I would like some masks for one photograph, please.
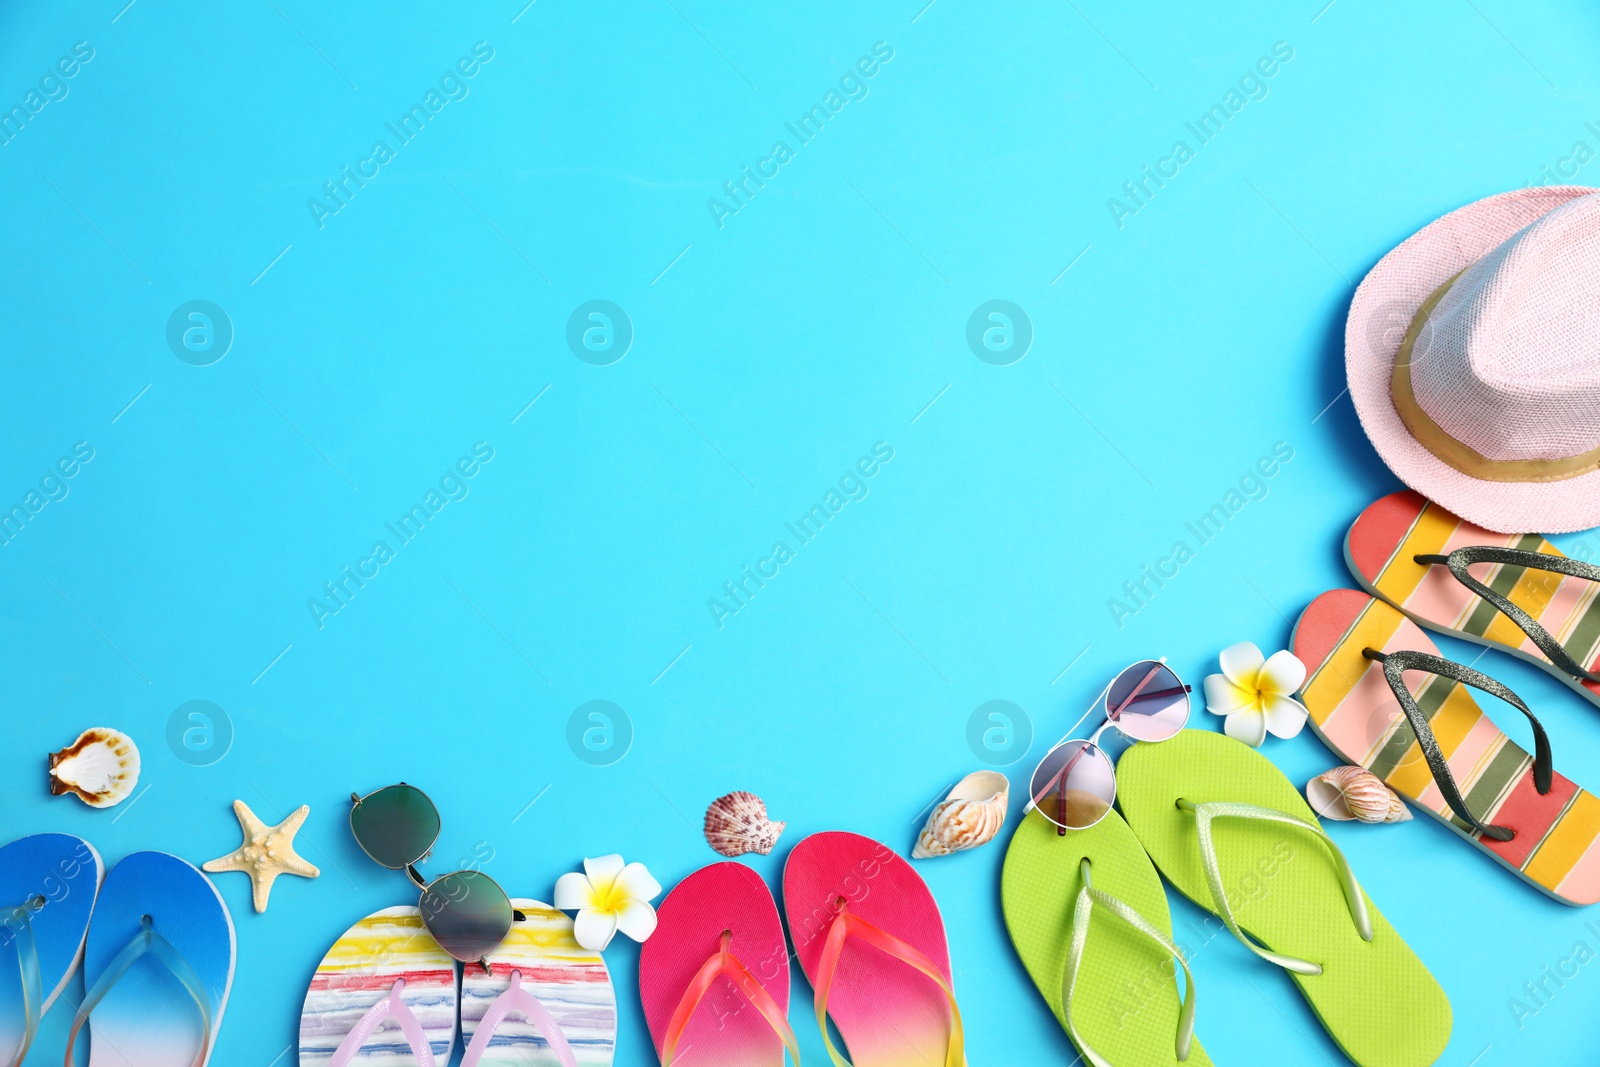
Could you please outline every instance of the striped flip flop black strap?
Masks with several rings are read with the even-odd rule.
[[[1414,732],[1434,780],[1452,811],[1461,819],[1485,837],[1498,841],[1510,841],[1516,831],[1497,825],[1485,825],[1470,812],[1425,714],[1404,682],[1403,675],[1408,670],[1423,671],[1488,693],[1521,710],[1532,725],[1535,737],[1534,782],[1537,792],[1543,796],[1551,790],[1553,774],[1551,747],[1543,727],[1525,703],[1510,689],[1492,678],[1474,669],[1429,653],[1407,650],[1386,653],[1369,647],[1362,650],[1364,657],[1382,664],[1385,678]]]
[[[1574,559],[1525,550],[1490,546],[1465,546],[1447,554],[1418,554],[1413,557],[1416,563],[1444,565],[1459,582],[1514,622],[1557,667],[1574,677],[1593,682],[1600,682],[1600,675],[1590,671],[1572,657],[1554,636],[1530,614],[1468,572],[1468,567],[1479,562],[1515,566],[1600,582],[1600,567]]]

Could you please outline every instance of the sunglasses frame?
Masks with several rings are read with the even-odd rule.
[[[355,813],[362,803],[380,794],[402,786],[415,792],[428,802],[438,817],[437,806],[426,792],[405,782],[401,781],[364,794],[350,793],[352,805],[348,817],[352,834],[358,845],[372,861],[389,870],[404,871],[418,888],[425,889],[428,884],[416,869],[416,865],[425,861],[430,857],[442,830],[442,818],[440,818],[440,828],[421,855],[401,867],[394,867],[377,858],[366,846],[355,826]]]
[[[1029,776],[1029,799],[1024,809],[1023,816],[1036,809],[1056,828],[1059,836],[1064,836],[1070,830],[1085,830],[1097,825],[1114,806],[1116,797],[1115,763],[1099,744],[1100,736],[1109,728],[1132,741],[1154,744],[1171,738],[1149,741],[1134,737],[1122,729],[1117,717],[1141,691],[1135,688],[1121,707],[1114,710],[1105,705],[1111,690],[1124,675],[1142,664],[1150,663],[1167,670],[1180,685],[1188,705],[1183,722],[1173,736],[1184,728],[1193,712],[1192,699],[1193,689],[1169,666],[1166,656],[1155,659],[1142,659],[1134,661],[1115,673],[1098,694],[1090,706],[1064,735],[1044,753]],[[1112,794],[1109,803],[1095,820],[1083,826],[1069,827],[1048,815],[1032,792],[1033,781],[1049,758],[1060,749],[1072,743],[1082,744],[1083,750],[1055,776],[1064,791],[1066,771],[1084,756],[1095,756],[1105,760],[1110,772]],[[1087,740],[1071,736],[1091,714],[1103,709],[1106,718]],[[1046,795],[1057,787],[1054,782]]]
[[[485,879],[504,897],[509,907],[511,898],[497,880],[482,871],[460,869],[426,881],[415,866],[429,859],[442,831],[442,816],[439,820],[440,827],[422,855],[400,867],[394,867],[381,861],[369,851],[355,827],[354,813],[363,802],[390,789],[402,787],[413,790],[429,803],[437,817],[438,807],[424,790],[401,781],[362,795],[352,791],[349,819],[352,835],[363,852],[379,866],[389,870],[404,871],[410,880],[420,892],[419,913],[424,910],[423,905],[430,895],[442,898],[446,905],[454,900],[448,893],[435,888],[450,879],[468,874]],[[510,907],[511,918],[501,942],[510,934],[514,923],[525,920],[525,915],[514,907]],[[491,972],[486,953],[476,960],[460,960],[464,963],[477,962],[487,974]],[[423,915],[424,925],[432,933],[427,916]],[[444,909],[442,904],[433,914]],[[455,956],[449,949],[445,949],[450,955]]]

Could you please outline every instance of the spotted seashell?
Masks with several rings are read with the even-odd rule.
[[[129,796],[136,786],[140,769],[140,753],[131,738],[114,729],[95,727],[84,731],[73,744],[49,755],[49,788],[53,795],[73,794],[92,807],[113,807]]]
[[[1354,820],[1370,823],[1382,823],[1408,821],[1413,817],[1404,802],[1383,781],[1366,769],[1355,766],[1342,766],[1316,776],[1306,785],[1306,796],[1313,809],[1321,816],[1338,821]]]
[[[706,811],[703,833],[709,845],[722,856],[736,857],[752,851],[764,855],[771,853],[787,823],[769,821],[764,800],[747,791],[735,791],[713,801]]]
[[[917,859],[948,855],[980,846],[995,838],[1004,824],[1009,800],[1009,780],[997,771],[984,770],[970,774],[957,783],[945,799],[934,807],[918,837],[911,854]]]

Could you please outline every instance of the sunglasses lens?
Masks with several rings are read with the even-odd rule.
[[[512,928],[513,908],[504,890],[488,875],[474,871],[458,871],[433,880],[423,892],[419,906],[425,924],[440,946],[458,960],[469,962],[483,958],[499,946]]]
[[[352,807],[350,815],[351,829],[358,843],[379,865],[400,871],[427,856],[440,832],[440,817],[431,800],[420,790],[405,784],[399,784],[382,789],[362,799]]]
[[[1190,695],[1174,672],[1164,664],[1150,659],[1127,668],[1113,681],[1106,698],[1107,716],[1123,734],[1141,741],[1164,741],[1176,735],[1186,725],[1190,712]]]
[[[1041,762],[1030,783],[1030,793],[1038,810],[1054,824],[1069,829],[1082,829],[1097,824],[1115,801],[1115,778],[1111,760],[1101,749],[1085,740],[1072,740],[1052,749]]]

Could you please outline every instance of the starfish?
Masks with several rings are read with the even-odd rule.
[[[240,848],[228,855],[205,863],[202,868],[208,872],[241,871],[249,874],[253,885],[253,901],[256,912],[265,912],[273,881],[281,874],[292,874],[313,879],[320,875],[319,869],[295,854],[292,840],[309,813],[309,806],[303,805],[277,826],[269,827],[262,823],[242,800],[235,800],[233,807],[244,834],[244,841]]]

